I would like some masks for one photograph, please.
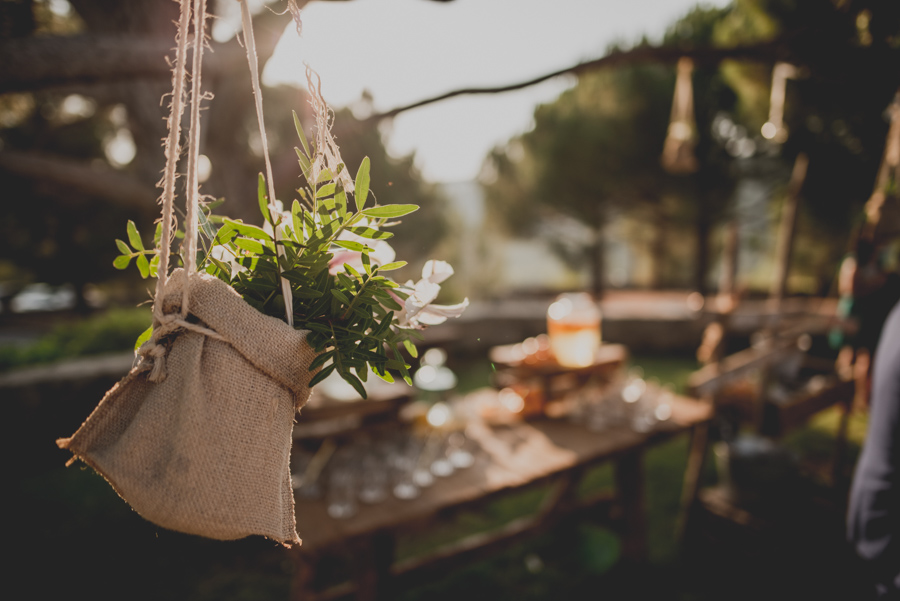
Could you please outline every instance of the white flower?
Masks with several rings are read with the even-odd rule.
[[[214,245],[210,252],[210,256],[230,266],[231,274],[233,276],[242,271],[247,271],[246,268],[239,264],[236,257],[231,250],[222,245]]]
[[[417,283],[408,282],[406,288],[411,289],[411,293],[404,303],[404,309],[399,318],[399,327],[422,329],[430,325],[436,325],[442,323],[451,317],[459,317],[467,307],[469,303],[467,298],[461,303],[453,305],[431,305],[440,292],[440,284],[454,273],[452,266],[444,261],[429,260],[423,268],[422,277]]]

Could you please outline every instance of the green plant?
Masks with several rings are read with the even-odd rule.
[[[62,359],[111,352],[125,351],[129,349],[136,335],[144,329],[151,313],[147,307],[124,309],[114,309],[77,322],[60,324],[51,331],[32,343],[22,346],[0,346],[0,370],[29,365],[52,362]]]
[[[369,203],[369,158],[363,158],[355,178],[351,178],[328,132],[327,117],[320,121],[317,144],[309,143],[295,112],[294,120],[301,147],[295,149],[306,185],[298,189],[290,211],[268,197],[265,177],[259,176],[258,203],[265,222],[263,228],[211,212],[219,203],[207,203],[200,212],[199,229],[203,247],[197,258],[198,268],[229,283],[247,303],[265,314],[281,318],[285,315],[284,281],[290,287],[294,327],[310,330],[307,340],[318,354],[309,370],[321,369],[311,381],[311,387],[335,371],[365,398],[364,386],[369,370],[388,382],[394,382],[393,372],[412,384],[401,347],[414,357],[418,355],[412,339],[418,335],[417,330],[461,313],[468,301],[449,307],[429,306],[440,290],[440,282],[453,273],[451,266],[441,261],[427,262],[420,282],[400,285],[384,275],[407,264],[403,261],[394,261],[394,252],[385,241],[394,235],[385,230],[398,222],[391,221],[417,211],[418,205]],[[113,265],[125,269],[133,258],[143,278],[156,275],[158,251],[145,249],[135,224],[128,222],[127,232],[130,245],[121,240],[115,241],[121,253]],[[149,328],[138,341],[138,346],[152,334]],[[158,226],[154,242],[157,247],[162,232]]]

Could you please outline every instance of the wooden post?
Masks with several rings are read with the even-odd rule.
[[[796,159],[788,186],[788,192],[782,213],[776,249],[777,257],[775,268],[775,277],[773,281],[770,297],[776,314],[780,311],[781,303],[786,291],[786,285],[792,253],[793,241],[795,233],[797,212],[800,196],[800,191],[805,180],[808,166],[808,156],[804,153],[799,153]]]
[[[799,153],[796,158],[791,177],[788,184],[788,191],[783,208],[776,249],[777,257],[769,304],[771,313],[764,331],[766,344],[772,349],[777,345],[775,339],[781,318],[782,302],[786,292],[786,286],[792,252],[800,194],[806,175],[809,161],[806,153]],[[757,431],[761,430],[763,423],[766,399],[765,394],[771,380],[771,365],[767,364],[763,369],[760,382],[760,394],[755,407],[754,421]]]
[[[689,454],[685,472],[681,500],[680,513],[676,527],[676,539],[679,543],[683,543],[688,530],[699,490],[702,472],[708,447],[708,434],[709,426],[708,421],[694,426],[691,432]]]
[[[353,548],[353,556],[352,560],[353,578],[356,585],[356,600],[361,601],[382,601],[393,599],[392,590],[393,586],[390,569],[394,559],[394,539],[392,533],[378,532],[357,541]]]
[[[614,474],[617,492],[622,504],[623,518],[626,533],[622,545],[622,551],[624,559],[637,563],[646,562],[648,553],[647,531],[644,490],[643,455],[642,450],[638,449],[627,453],[615,460],[614,467]]]

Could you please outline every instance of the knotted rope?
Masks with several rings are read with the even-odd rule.
[[[197,235],[197,213],[199,202],[198,166],[199,158],[201,83],[202,56],[205,40],[206,0],[192,0],[182,0],[177,33],[176,57],[173,69],[173,89],[168,122],[168,135],[165,145],[166,166],[164,171],[162,203],[162,230],[159,246],[159,261],[153,308],[153,332],[149,340],[142,345],[137,353],[141,360],[138,370],[150,370],[149,380],[156,383],[166,378],[165,357],[168,348],[159,341],[177,329],[188,329],[219,340],[223,339],[219,334],[208,328],[187,321],[191,278],[196,271]],[[169,276],[169,261],[173,236],[175,183],[178,158],[181,151],[181,120],[184,109],[184,95],[187,51],[190,43],[193,53],[191,79],[191,102],[186,197],[185,241],[184,245],[185,281],[183,287],[180,314],[166,314],[163,307]],[[188,30],[193,15],[193,39],[188,42]]]
[[[162,233],[159,245],[158,275],[153,306],[153,332],[150,338],[138,351],[141,361],[139,369],[151,369],[150,380],[156,382],[166,378],[165,362],[166,346],[159,341],[179,328],[194,331],[215,339],[224,340],[222,336],[210,329],[188,321],[191,280],[196,271],[198,209],[199,205],[199,173],[200,104],[203,98],[201,86],[202,57],[205,44],[206,0],[182,0],[177,35],[176,59],[173,68],[173,89],[168,122],[168,135],[165,145],[166,166],[164,170],[162,204]],[[188,30],[192,14],[193,20],[191,87],[190,120],[186,197],[185,238],[183,246],[185,274],[180,315],[165,313],[163,307],[169,276],[169,260],[173,235],[176,168],[180,151],[181,119],[184,109],[184,85],[188,45]],[[277,242],[280,234],[277,226],[280,216],[276,205],[271,162],[264,122],[257,53],[249,8],[244,0],[238,0],[241,4],[242,24],[259,127],[264,153],[270,216],[274,226],[274,238]],[[293,327],[293,310],[292,293],[288,280],[280,277],[287,323]]]

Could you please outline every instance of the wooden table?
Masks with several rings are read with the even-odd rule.
[[[324,501],[296,499],[297,528],[304,544],[290,552],[297,564],[292,590],[293,600],[331,599],[353,594],[359,599],[390,599],[393,588],[429,575],[445,573],[448,567],[498,549],[511,542],[561,523],[563,519],[599,513],[616,508],[623,533],[623,556],[630,560],[643,561],[647,553],[642,456],[647,447],[707,424],[711,414],[710,405],[682,397],[673,400],[672,416],[649,433],[638,433],[624,427],[596,433],[564,419],[546,419],[502,425],[477,424],[466,431],[482,446],[473,466],[438,481],[414,500],[390,499],[374,506],[362,506],[356,515],[339,521],[328,517]],[[434,551],[429,556],[394,562],[394,539],[398,532],[431,522],[436,515],[482,503],[499,495],[541,484],[549,484],[549,492],[537,514],[513,521],[495,532],[471,536]],[[353,560],[353,581],[321,592],[311,590],[317,562],[325,550],[337,550]],[[586,468],[608,461],[614,463],[616,488],[614,498],[578,499],[575,491]],[[685,474],[687,486],[694,486],[697,474]]]

